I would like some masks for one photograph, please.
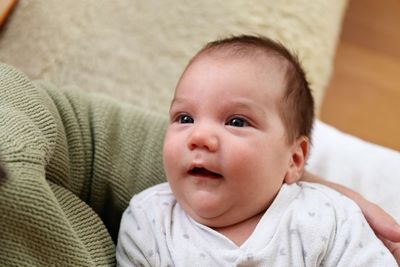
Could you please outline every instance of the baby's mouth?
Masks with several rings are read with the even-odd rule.
[[[215,172],[213,172],[205,168],[194,167],[194,168],[188,171],[189,174],[193,176],[209,178],[213,178],[216,179],[224,177],[220,174]]]

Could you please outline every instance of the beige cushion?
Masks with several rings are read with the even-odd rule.
[[[85,1],[43,0],[28,1],[20,0],[7,24],[0,39],[0,60],[20,69],[32,78],[45,78],[59,85],[74,84],[86,90],[105,92],[124,100],[164,112],[166,111],[176,82],[188,59],[206,42],[230,34],[253,33],[267,35],[283,42],[298,52],[307,70],[313,87],[318,109],[332,69],[332,60],[347,0],[337,0],[333,1],[319,0],[256,1],[238,0],[221,1],[217,0],[192,1],[180,0],[167,1],[151,0],[89,0]]]

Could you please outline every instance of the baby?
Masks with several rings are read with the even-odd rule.
[[[304,73],[297,59],[282,45],[264,37],[246,35],[233,37],[209,43],[192,58],[179,80],[170,109],[170,121],[165,138],[163,152],[165,170],[168,182],[152,187],[133,197],[122,218],[117,248],[117,261],[120,266],[351,266],[397,266],[394,258],[369,227],[358,207],[352,201],[336,192],[318,184],[299,182],[309,151],[311,130],[314,116],[313,99]]]

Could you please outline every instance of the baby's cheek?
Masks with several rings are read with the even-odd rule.
[[[174,155],[171,142],[169,142],[171,141],[166,139],[164,142],[163,151],[163,156],[164,168],[165,168],[167,172],[168,170],[169,169],[171,164],[172,164],[174,159]]]
[[[181,169],[184,164],[184,157],[182,149],[182,144],[178,144],[173,140],[169,139],[164,142],[163,153],[163,159],[164,167],[167,177],[169,178],[172,176],[176,176],[176,173]]]

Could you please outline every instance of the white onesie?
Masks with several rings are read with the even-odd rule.
[[[291,266],[332,266],[336,267],[377,266],[398,266],[393,256],[375,235],[364,218],[358,206],[346,197],[322,185],[301,182],[297,184],[289,185],[284,184],[274,201],[265,213],[249,238],[239,247],[225,236],[206,226],[199,224],[187,215],[176,201],[167,182],[153,187],[133,197],[122,218],[118,240],[116,257],[119,266],[186,266]]]

